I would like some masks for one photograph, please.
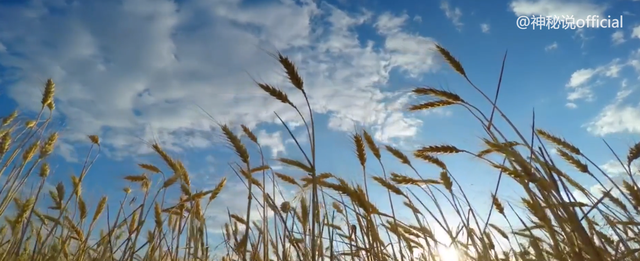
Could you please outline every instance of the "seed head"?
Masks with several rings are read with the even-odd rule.
[[[36,126],[36,121],[34,120],[30,120],[26,122],[25,123],[25,127],[30,128],[32,128]]]
[[[51,80],[53,79],[48,79],[46,83],[43,95],[42,102],[41,102],[44,109],[45,106],[52,110],[55,108],[54,101],[55,87],[55,83]]]
[[[41,166],[40,170],[39,175],[41,178],[45,178],[49,175],[50,169],[50,167],[48,163],[44,162]]]
[[[45,142],[43,146],[41,148],[39,158],[40,156],[40,159],[44,158],[48,156],[53,152],[54,146],[56,142],[58,137],[58,133],[57,132],[53,132],[48,138]]]
[[[291,207],[290,202],[287,201],[283,202],[280,206],[280,210],[284,213],[288,213],[290,211]]]
[[[2,126],[5,126],[12,122],[17,116],[17,111],[13,111],[10,115],[2,119]]]

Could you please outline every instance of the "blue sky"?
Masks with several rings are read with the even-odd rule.
[[[284,156],[303,159],[272,112],[277,111],[288,123],[300,125],[296,114],[269,98],[252,82],[251,77],[283,88],[298,103],[301,97],[284,82],[280,66],[263,51],[280,51],[295,61],[304,79],[316,114],[320,170],[357,181],[361,177],[349,135],[355,127],[367,129],[382,144],[390,144],[408,152],[420,146],[445,143],[479,151],[483,134],[477,122],[459,108],[449,108],[428,113],[409,113],[404,108],[417,101],[407,93],[415,86],[424,85],[446,88],[488,111],[487,103],[445,64],[432,46],[440,43],[461,61],[473,82],[492,96],[495,89],[504,52],[509,50],[499,105],[521,129],[528,130],[534,108],[538,127],[567,138],[612,174],[619,170],[601,139],[605,138],[623,155],[640,133],[640,106],[637,92],[640,73],[640,0],[624,0],[607,2],[552,0],[480,1],[379,1],[207,0],[170,1],[162,0],[80,1],[51,0],[47,1],[3,1],[0,5],[0,115],[8,114],[17,107],[26,114],[38,110],[41,90],[47,77],[57,82],[56,128],[62,134],[51,183],[68,180],[68,173],[77,172],[89,145],[85,135],[99,134],[103,145],[102,154],[87,179],[84,190],[96,195],[87,201],[97,202],[102,194],[117,195],[126,184],[121,177],[142,172],[135,163],[143,162],[158,163],[145,142],[156,138],[174,155],[185,161],[199,188],[213,187],[224,175],[229,178],[228,186],[210,214],[213,226],[219,226],[227,208],[240,213],[246,196],[237,196],[244,190],[227,165],[235,159],[218,132],[210,130],[217,125],[197,107],[202,107],[219,122],[252,127],[271,158]],[[516,17],[533,15],[572,15],[578,19],[591,15],[623,17],[622,28],[592,28],[577,30],[517,29]],[[443,158],[480,204],[487,203],[497,174],[470,157]],[[409,174],[406,169],[385,154],[387,169]],[[437,177],[437,171],[421,166],[425,177]],[[515,200],[508,187],[502,191],[507,199]],[[301,126],[293,132],[303,138]],[[372,167],[371,174],[380,175],[380,170]],[[282,170],[300,178],[295,171]]]

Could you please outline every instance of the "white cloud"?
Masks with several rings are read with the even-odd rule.
[[[601,136],[614,133],[640,133],[640,104],[632,105],[625,104],[624,101],[635,89],[628,85],[625,78],[621,83],[621,87],[617,93],[613,102],[603,108],[597,116],[584,126],[590,133]]]
[[[461,9],[457,7],[454,8],[450,7],[449,2],[445,0],[441,2],[440,8],[444,11],[447,18],[451,20],[451,21],[458,30],[460,30],[463,25],[463,24],[460,20],[462,16],[463,15]]]
[[[304,5],[302,7],[297,5],[294,1],[293,0],[280,1],[280,4],[245,5],[240,6],[238,1],[222,1],[222,4],[211,4],[212,9],[218,18],[223,18],[245,25],[256,26],[262,29],[259,38],[272,44],[278,49],[306,46],[310,43],[312,30],[311,18],[320,11],[311,1],[303,1]]]
[[[409,137],[414,136],[422,122],[416,119],[408,119],[404,117],[402,113],[398,112],[394,112],[385,119],[385,124],[377,126],[379,127],[374,128],[376,131],[374,136],[375,138],[384,142],[390,142],[390,139],[396,137]]]
[[[602,136],[615,133],[631,133],[635,134],[640,133],[640,103],[634,100],[633,103],[625,103],[625,101],[631,94],[637,90],[637,85],[630,85],[628,79],[623,79],[613,101],[602,109],[594,118],[584,125],[589,132],[596,135]],[[614,60],[611,64],[615,64],[619,66],[618,71],[625,66],[633,67],[640,76],[640,49],[632,52],[626,63],[619,64],[619,59]],[[611,72],[610,68],[607,72]]]
[[[577,28],[579,29],[575,30],[575,33],[573,37],[575,40],[576,38],[581,41],[581,48],[583,48],[586,46],[586,42],[589,40],[595,38],[593,37],[588,37],[585,32],[585,28]]]
[[[616,78],[619,77],[619,73],[622,69],[625,66],[623,65],[618,63],[619,61],[619,59],[614,59],[614,62],[610,63],[609,65],[604,67],[602,74],[605,76],[612,78]]]
[[[637,26],[632,29],[631,38],[636,38],[640,39],[640,25]]]
[[[626,65],[620,63],[620,59],[614,59],[607,64],[594,68],[586,68],[580,69],[572,73],[568,83],[564,86],[568,89],[567,100],[575,105],[575,101],[580,100],[592,101],[595,97],[593,91],[593,87],[602,83],[593,80],[602,77],[615,78],[619,76],[619,71]]]
[[[277,157],[282,156],[279,154],[285,154],[285,150],[284,143],[281,136],[281,132],[275,132],[270,134],[263,130],[259,130],[261,131],[257,134],[258,141],[262,146],[271,148],[271,157]]]
[[[604,186],[603,186],[599,184],[594,185],[588,188],[588,192],[593,196],[590,201],[586,194],[581,192],[582,191],[576,190],[572,191],[573,196],[574,196],[576,201],[585,203],[590,204],[593,202],[597,201],[598,198],[602,197],[607,190],[612,188],[614,186],[607,182],[608,183]],[[618,195],[620,193],[619,191],[614,189],[611,194],[614,196]]]
[[[581,100],[583,99],[587,101],[593,101],[595,97],[593,91],[592,91],[590,86],[586,86],[584,87],[576,88],[569,92],[567,96],[567,100],[572,101]]]
[[[305,144],[309,142],[309,137],[307,132],[305,131],[307,130],[302,130],[297,133],[294,132],[293,134],[295,138],[295,141],[291,136],[291,135],[287,133],[287,137],[285,141],[285,144],[295,144],[296,141],[296,139],[299,144]]]
[[[628,65],[635,69],[637,75],[638,74],[639,75],[638,79],[640,79],[640,49],[633,51],[630,58],[627,63],[627,65]]]
[[[553,43],[547,46],[545,46],[544,50],[545,48],[545,52],[546,51],[554,50],[558,48],[558,46],[557,42],[554,41]]]
[[[481,23],[480,26],[482,32],[485,33],[489,33],[490,29],[490,25],[486,23]]]
[[[602,184],[597,184],[592,186],[588,188],[589,192],[595,197],[594,201],[603,196],[604,192],[611,189],[611,195],[615,196],[619,196],[622,192],[616,188],[615,189],[614,183],[620,187],[624,181],[631,182],[631,180],[629,177],[629,172],[627,166],[622,164],[616,160],[610,160],[607,162],[599,166],[602,171],[612,179],[606,181]],[[585,194],[575,190],[573,193],[577,200],[582,202],[589,203],[589,200]],[[637,164],[632,164],[630,171],[632,175],[638,175],[640,170]]]
[[[6,46],[3,45],[1,41],[0,43],[0,53],[3,53],[7,51],[7,50]]]
[[[614,45],[618,45],[623,43],[627,40],[624,39],[624,32],[621,30],[619,30],[615,32],[611,35],[611,40]]]
[[[610,160],[607,162],[599,166],[605,173],[612,176],[616,176],[627,175],[627,167],[622,165],[621,163],[616,160]],[[638,171],[638,166],[633,164],[631,169],[632,173],[637,173]]]
[[[614,133],[640,133],[640,105],[631,106],[619,104],[611,104],[605,107],[592,121],[587,124],[587,130],[592,133],[601,136]]]
[[[627,87],[629,87],[627,79],[623,79],[621,82],[621,87],[616,96],[616,100],[622,100],[634,91],[630,88]]]
[[[344,130],[346,125],[335,122],[355,122],[381,131],[375,137],[386,138],[403,137],[417,131],[421,120],[389,111],[398,96],[392,91],[383,89],[389,82],[389,72],[394,68],[415,78],[438,69],[437,54],[432,47],[434,40],[403,30],[407,15],[394,16],[388,13],[378,16],[366,11],[358,14],[348,13],[327,4],[317,5],[311,0],[296,3],[292,0],[272,1],[256,4],[242,3],[238,0],[214,1],[197,0],[184,2],[140,0],[126,0],[122,3],[108,2],[92,2],[81,5],[62,4],[56,8],[65,11],[66,16],[54,15],[43,6],[12,6],[0,9],[0,41],[19,55],[0,55],[0,63],[21,69],[16,82],[7,92],[25,109],[36,110],[43,78],[52,77],[57,84],[57,111],[65,116],[64,139],[69,142],[86,138],[87,133],[100,135],[103,145],[110,147],[112,156],[148,152],[143,141],[156,137],[167,149],[178,150],[184,147],[206,148],[216,135],[211,134],[212,123],[196,105],[211,113],[216,121],[235,125],[243,123],[252,129],[260,123],[278,123],[272,111],[277,111],[286,122],[298,122],[298,116],[284,105],[274,101],[252,83],[247,72],[257,79],[283,87],[294,102],[301,102],[301,95],[285,85],[281,70],[275,61],[260,49],[279,50],[288,55],[296,62],[305,81],[312,106],[316,112],[328,115],[333,129]],[[382,48],[374,48],[373,43],[361,44],[354,26],[374,26],[384,40]],[[271,149],[280,152],[282,148],[274,145]]]
[[[420,23],[422,22],[422,17],[418,15],[415,15],[413,19],[413,21]]]
[[[594,96],[590,86],[586,86],[585,83],[589,81],[595,74],[597,70],[591,69],[580,69],[572,74],[569,81],[566,85],[570,90],[568,94],[567,99],[571,102],[582,99],[585,99],[589,101],[593,99]]]
[[[394,16],[389,13],[384,13],[378,17],[377,21],[374,25],[380,35],[386,37],[384,47],[389,58],[387,61],[378,61],[378,63],[389,63],[385,66],[397,67],[402,71],[406,72],[412,77],[418,77],[422,74],[429,72],[433,72],[439,68],[438,61],[439,56],[434,47],[435,41],[434,39],[413,34],[400,30],[408,18],[408,15]]]
[[[510,3],[511,11],[515,13],[516,16],[529,16],[533,15],[556,16],[560,18],[563,16],[572,16],[576,19],[586,19],[587,16],[592,15],[599,15],[604,18],[603,12],[607,9],[605,5],[600,5],[586,1],[556,0],[515,0]]]
[[[61,142],[57,144],[56,154],[57,153],[61,156],[68,162],[74,162],[74,163],[79,161],[77,153],[74,149],[72,145],[69,144],[64,142]]]
[[[206,166],[204,171],[206,171],[209,173],[213,173],[216,171],[216,167],[215,166],[217,162],[215,157],[211,155],[207,155],[204,160],[204,162]]]

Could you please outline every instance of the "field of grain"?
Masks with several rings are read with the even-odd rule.
[[[278,87],[259,82],[255,86],[274,99],[287,105],[302,118],[310,146],[297,145],[304,159],[279,158],[277,163],[296,168],[304,178],[299,179],[277,172],[265,158],[249,158],[248,149],[261,149],[260,141],[247,126],[218,125],[229,146],[237,156],[237,164],[231,166],[236,174],[244,180],[249,197],[247,210],[258,207],[265,217],[269,213],[274,217],[249,223],[251,210],[243,214],[229,213],[229,222],[224,226],[223,250],[213,253],[212,244],[221,240],[208,237],[204,212],[225,188],[225,178],[214,189],[203,191],[193,190],[190,176],[183,164],[156,143],[151,147],[165,165],[159,167],[141,161],[138,166],[147,173],[163,176],[159,191],[152,189],[152,180],[146,175],[125,176],[131,187],[141,188],[145,195],[133,203],[126,188],[120,205],[110,205],[105,195],[94,207],[85,203],[82,183],[100,151],[100,137],[88,134],[87,142],[93,144],[81,172],[71,177],[72,188],[60,184],[51,189],[45,185],[52,171],[47,159],[56,148],[58,134],[48,128],[55,105],[55,82],[49,79],[44,87],[40,113],[32,119],[14,113],[3,118],[0,130],[0,174],[4,181],[0,193],[0,214],[3,218],[0,234],[0,260],[72,260],[76,261],[131,260],[252,260],[298,261],[317,260],[440,260],[444,261],[487,260],[638,260],[640,191],[630,167],[640,156],[640,142],[624,152],[611,152],[626,169],[629,179],[596,196],[566,173],[578,171],[602,184],[612,179],[570,142],[541,129],[517,129],[496,105],[501,86],[495,87],[495,93],[484,93],[467,77],[466,68],[443,47],[436,46],[440,54],[457,73],[494,108],[484,112],[455,93],[431,87],[416,87],[412,93],[425,102],[412,105],[407,110],[414,112],[449,106],[461,106],[480,123],[485,134],[481,141],[486,147],[481,151],[469,151],[464,148],[443,144],[425,146],[409,153],[390,146],[377,144],[367,131],[355,132],[351,137],[355,151],[354,158],[362,167],[365,183],[354,184],[330,173],[318,173],[316,161],[314,122],[304,83],[295,66],[285,55],[274,55],[291,83],[307,100],[307,104],[295,104]],[[456,176],[439,157],[443,154],[462,154],[473,156],[492,167],[502,179],[511,179],[521,186],[524,196],[520,202],[526,211],[517,212],[493,193],[489,214],[494,218],[476,215]],[[369,186],[385,187],[392,211],[383,214],[369,199]],[[276,183],[292,185],[299,188],[301,197],[295,202],[275,203]],[[415,168],[416,164],[430,164],[440,169],[439,179],[427,179]],[[384,161],[398,161],[415,171],[406,176],[385,168]],[[29,179],[40,179],[39,186],[29,194],[22,193]],[[550,158],[553,152],[575,169],[565,170]],[[381,170],[381,176],[369,175],[367,162],[374,162]],[[447,224],[446,215],[458,216],[461,222],[453,228]],[[400,218],[396,213],[400,208],[413,212],[413,219]],[[572,190],[578,190],[587,196],[589,202],[578,201],[573,197]],[[180,198],[166,198],[167,189],[180,189]],[[109,209],[117,210],[118,215],[100,219]],[[45,209],[38,207],[42,197],[52,203]],[[512,128],[499,129],[493,125],[500,120]],[[444,206],[454,209],[454,213],[442,213]],[[433,232],[437,229],[445,231],[446,238]],[[498,220],[507,226],[493,224],[488,220]],[[233,133],[234,127],[241,127],[243,133]],[[133,211],[124,211],[126,203]],[[107,220],[107,224],[98,224],[99,220]],[[513,133],[518,139],[508,139]]]

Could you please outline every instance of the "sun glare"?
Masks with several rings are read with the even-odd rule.
[[[440,260],[441,261],[460,261],[459,256],[457,251],[454,247],[440,246],[438,248],[438,252]]]

